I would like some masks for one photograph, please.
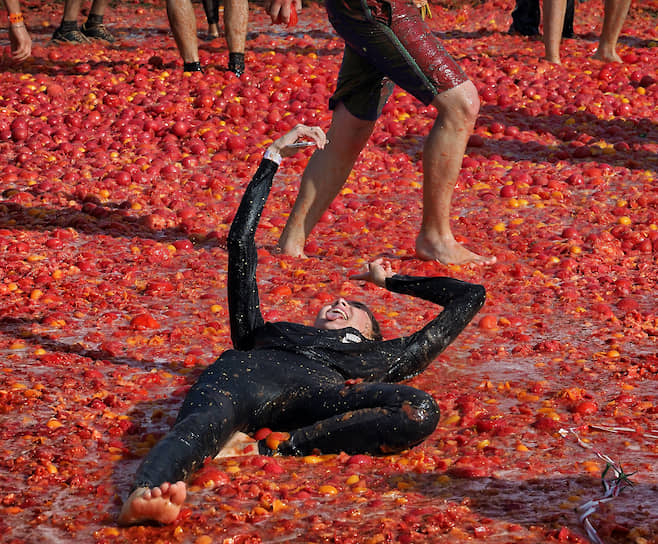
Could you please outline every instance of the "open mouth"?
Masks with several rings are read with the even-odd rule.
[[[326,317],[327,319],[332,321],[340,319],[348,320],[348,317],[346,312],[339,308],[333,308],[326,313]]]

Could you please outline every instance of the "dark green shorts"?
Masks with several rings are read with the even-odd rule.
[[[326,6],[331,24],[346,43],[343,60],[338,77],[337,88],[330,100],[330,108],[334,109],[341,101],[353,115],[364,120],[376,120],[393,89],[392,81],[427,105],[431,103],[435,96],[468,80],[465,74],[422,19],[418,9],[406,0],[326,0]]]

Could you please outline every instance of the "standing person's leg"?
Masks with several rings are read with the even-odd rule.
[[[63,13],[62,22],[68,21],[69,22],[76,22],[80,12],[82,0],[65,0]]]
[[[109,0],[93,0],[89,15],[87,20],[81,27],[81,31],[87,38],[104,41],[112,44],[115,40],[114,36],[108,31],[103,22],[105,11],[109,4]]]
[[[566,8],[565,17],[562,30],[562,38],[573,38],[575,34],[573,26],[575,11],[575,0],[567,0],[566,4]]]
[[[602,29],[597,50],[593,55],[593,58],[607,62],[622,62],[616,51],[617,42],[630,7],[631,0],[605,0],[604,7],[604,17]]]
[[[364,383],[351,386],[341,385],[307,389],[307,394],[295,396],[281,401],[278,415],[272,414],[273,420],[266,422],[270,428],[289,432],[289,437],[271,450],[266,439],[259,441],[260,451],[267,454],[298,455],[309,455],[318,450],[322,453],[338,453],[342,451],[351,454],[365,453],[380,454],[398,452],[418,444],[434,431],[439,420],[439,410],[431,395],[423,391],[406,385],[370,383]]]
[[[180,54],[184,63],[184,71],[201,71],[199,60],[196,21],[194,9],[191,0],[167,0],[166,5],[167,13],[171,29]]]
[[[455,240],[450,224],[451,201],[468,141],[476,121],[480,104],[476,88],[420,17],[418,10],[411,4],[401,1],[392,3],[390,28],[380,23],[382,47],[387,39],[398,54],[389,53],[377,59],[378,67],[398,84],[426,104],[430,103],[437,108],[437,117],[424,144],[423,163],[423,211],[421,227],[416,240],[416,255],[423,260],[435,260],[444,264],[493,264],[496,257],[479,255],[465,248]]]
[[[56,43],[86,43],[90,41],[79,30],[77,20],[80,12],[82,0],[65,0],[62,18],[60,25],[53,34],[52,41]]]
[[[244,71],[245,67],[244,60],[244,56],[246,45],[246,38],[248,27],[249,5],[248,0],[225,0],[224,11],[224,26],[229,54],[228,69],[240,76]]]
[[[509,30],[511,34],[517,33],[527,36],[535,36],[539,34],[540,12],[539,0],[517,0],[512,15],[512,23]]]
[[[545,50],[545,58],[550,62],[560,64],[560,44],[562,31],[564,24],[566,5],[566,0],[543,0],[543,27]]]
[[[278,245],[288,255],[302,255],[305,238],[344,182],[355,159],[363,146],[387,96],[382,81],[387,76],[427,105],[433,104],[437,96],[449,90],[455,90],[435,103],[442,109],[424,149],[429,156],[423,159],[428,168],[425,172],[424,204],[428,206],[423,215],[423,222],[416,247],[419,258],[437,260],[444,263],[494,263],[495,257],[482,257],[464,248],[456,242],[449,228],[449,217],[434,218],[438,210],[449,210],[451,203],[444,198],[452,194],[468,139],[473,128],[479,107],[479,100],[475,88],[420,17],[418,9],[405,2],[379,2],[375,0],[365,8],[356,0],[352,2],[327,1],[327,7],[331,23],[347,44],[336,90],[329,105],[336,109],[332,126],[337,136],[329,135],[329,150],[336,137],[342,139],[340,145],[348,147],[346,161],[329,154],[333,162],[316,163],[311,167],[318,176],[311,186],[305,183],[305,196],[300,205],[296,203]],[[345,118],[360,121],[365,130],[355,137],[337,129],[347,126]],[[338,103],[351,114],[338,122]],[[445,150],[436,149],[439,144],[448,145]],[[328,168],[330,173],[326,175],[322,168]]]
[[[206,38],[208,41],[219,37],[219,30],[218,26],[219,18],[219,0],[202,0],[204,10],[208,24],[208,32]]]
[[[452,196],[468,141],[473,129],[479,106],[479,100],[477,90],[471,81],[467,81],[438,95],[433,102],[438,114],[424,145],[423,162],[423,212],[421,228],[416,241],[416,252],[420,258],[427,260],[436,260],[445,264],[460,264],[470,262],[478,264],[492,264],[496,258],[477,255],[464,247],[455,240],[450,224],[450,213]]]
[[[309,161],[303,174],[298,195],[290,215],[279,240],[278,245],[283,253],[295,256],[303,256],[305,241],[325,211],[337,195],[347,179],[359,154],[371,135],[375,122],[360,119],[351,114],[341,101],[336,107],[333,113],[331,125],[327,135],[328,142],[324,149],[315,151]]]

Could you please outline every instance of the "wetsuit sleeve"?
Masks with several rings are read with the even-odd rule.
[[[253,348],[253,331],[264,324],[260,309],[258,289],[256,278],[257,254],[255,242],[255,233],[271,188],[273,178],[279,165],[268,159],[263,159],[257,171],[246,189],[230,229],[228,240],[228,274],[227,287],[232,341],[235,349],[246,350]]]
[[[392,292],[411,295],[444,307],[443,311],[421,329],[410,336],[392,341],[393,345],[399,345],[399,351],[390,358],[386,381],[397,382],[411,377],[423,371],[462,331],[484,304],[486,292],[483,286],[445,277],[416,277],[396,275],[386,280],[386,288]]]

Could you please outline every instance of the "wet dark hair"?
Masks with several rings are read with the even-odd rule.
[[[362,310],[366,312],[369,317],[371,321],[372,334],[373,340],[379,341],[383,340],[383,335],[382,335],[380,326],[378,322],[373,313],[367,305],[361,302],[352,300],[347,302],[354,307]]]

